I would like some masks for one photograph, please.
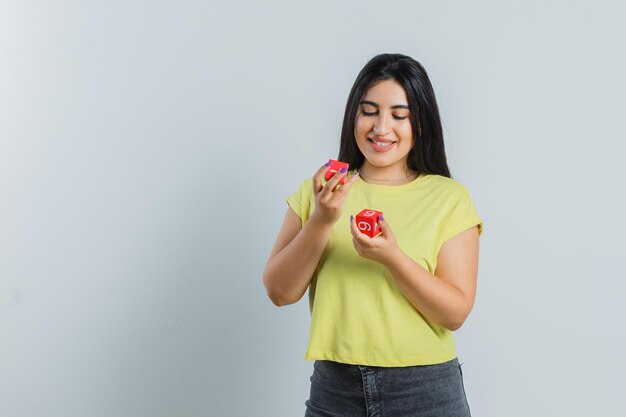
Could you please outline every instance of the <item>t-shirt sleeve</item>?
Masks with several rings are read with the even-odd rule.
[[[301,219],[303,225],[308,219],[312,210],[312,179],[305,179],[300,185],[297,190],[296,190],[285,199],[287,203]]]
[[[479,237],[483,231],[483,222],[478,214],[472,199],[468,191],[464,186],[460,186],[454,200],[451,208],[444,220],[441,227],[441,241],[442,243],[462,232],[474,226],[478,226]]]

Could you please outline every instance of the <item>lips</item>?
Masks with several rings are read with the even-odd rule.
[[[395,141],[379,141],[381,142],[388,143],[390,144],[383,145],[379,145],[375,143],[372,139],[368,138],[368,143],[371,149],[376,152],[379,153],[383,153],[387,152],[393,148],[395,147]]]
[[[390,143],[397,142],[393,140],[380,137],[368,137],[369,140],[382,143]]]

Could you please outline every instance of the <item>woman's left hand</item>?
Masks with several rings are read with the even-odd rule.
[[[378,224],[382,233],[372,238],[362,232],[357,228],[354,216],[351,215],[350,224],[353,244],[358,254],[362,257],[384,264],[393,257],[394,254],[400,249],[398,245],[395,237],[389,225],[385,219],[379,219]]]

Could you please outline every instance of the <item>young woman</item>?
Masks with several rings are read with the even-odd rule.
[[[451,177],[447,164],[440,118],[432,86],[424,68],[412,58],[401,54],[381,54],[371,59],[359,73],[349,95],[345,111],[338,160],[349,163],[351,169],[324,180],[327,165],[322,166],[287,198],[287,213],[264,271],[263,280],[270,299],[278,306],[296,303],[309,288],[311,327],[305,359],[315,360],[305,417],[332,416],[342,417],[403,416],[470,416],[452,332],[460,328],[473,308],[477,282],[479,237],[483,226],[467,189]],[[353,217],[365,208],[384,212],[378,223],[382,233],[372,238],[360,232]],[[345,174],[347,181],[343,185],[338,182]]]

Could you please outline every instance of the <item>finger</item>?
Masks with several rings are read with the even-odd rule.
[[[352,185],[356,182],[360,175],[358,171],[352,175],[340,189],[341,192],[347,195],[352,187]]]
[[[317,194],[323,189],[322,180],[328,167],[326,165],[322,165],[316,172],[313,177],[313,188],[314,194]]]
[[[354,238],[359,242],[363,240],[365,235],[359,230],[357,225],[356,218],[354,218],[351,222],[351,231]]]
[[[385,218],[381,215],[378,221],[378,224],[383,236],[393,236],[393,232],[392,232],[391,228]]]
[[[336,186],[345,173],[345,170],[343,173],[339,171],[338,171],[334,173],[334,174],[328,181],[321,192],[322,196],[322,197],[330,195],[334,190]]]
[[[350,231],[354,239],[355,235],[356,237],[355,231],[356,227],[355,229],[354,223],[355,223],[353,215],[350,215]]]

